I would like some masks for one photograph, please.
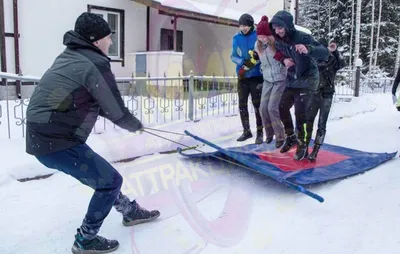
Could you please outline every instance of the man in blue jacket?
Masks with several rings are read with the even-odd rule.
[[[315,91],[317,91],[319,80],[319,72],[316,64],[316,60],[328,60],[329,53],[328,49],[315,40],[312,36],[296,29],[293,23],[293,17],[288,11],[278,11],[271,20],[270,27],[276,40],[276,46],[279,51],[287,57],[294,60],[295,66],[288,68],[288,81],[287,86],[281,98],[280,109],[280,113],[281,119],[285,127],[286,139],[284,144],[281,149],[282,153],[289,151],[291,147],[297,144],[296,153],[294,157],[295,160],[301,160],[308,156],[308,146],[312,135],[306,131],[306,114],[308,110],[310,99]],[[294,104],[295,110],[296,126],[297,138],[295,133],[291,116],[290,109]]]
[[[236,141],[245,141],[253,136],[250,128],[248,106],[248,98],[251,93],[251,97],[255,112],[257,129],[257,134],[255,143],[260,145],[263,141],[263,128],[262,121],[259,110],[260,105],[263,77],[260,68],[260,62],[257,58],[252,58],[248,51],[254,51],[254,47],[257,37],[254,27],[254,20],[252,16],[246,13],[241,16],[239,20],[240,30],[233,38],[233,44],[232,48],[231,59],[236,65],[236,70],[238,77],[238,85],[239,107],[240,116],[243,128],[243,134]]]

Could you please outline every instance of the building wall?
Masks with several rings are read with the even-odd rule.
[[[64,33],[69,30],[73,29],[76,18],[83,12],[87,10],[87,4],[126,10],[125,11],[125,67],[121,67],[121,63],[112,62],[112,68],[117,76],[131,76],[133,71],[132,66],[132,58],[128,58],[128,53],[146,49],[146,40],[145,36],[146,30],[146,7],[129,0],[93,0],[89,1],[77,0],[59,1],[61,0],[18,0],[19,13],[20,51],[20,64],[22,73],[27,75],[40,76],[44,73],[58,55],[63,51],[65,47],[62,43]],[[13,38],[6,38],[7,64],[7,71],[15,73],[14,62],[14,42]],[[13,32],[12,0],[4,0],[5,8],[5,32]]]
[[[232,41],[232,37],[237,33],[238,28],[202,22],[186,19],[177,19],[177,29],[183,31],[183,50],[184,52],[183,75],[188,75],[192,69],[196,75],[226,75],[231,76],[235,75],[235,66],[230,59]],[[254,18],[256,23],[260,20],[262,15],[267,15],[271,18],[277,11],[283,9],[283,0],[238,0],[238,4],[235,0],[231,0],[225,7],[223,4],[215,9],[215,15],[227,13],[224,9],[232,9],[232,17],[238,20],[241,14],[245,12],[250,13]],[[150,38],[151,42],[150,49],[152,51],[160,50],[160,38],[161,28],[174,29],[173,17],[158,14],[158,10],[152,9],[150,21]],[[215,5],[216,0],[202,0],[202,2]]]
[[[177,30],[183,31],[183,50],[184,54],[183,65],[183,75],[189,75],[191,70],[197,75],[234,75],[234,66],[230,59],[232,39],[233,35],[239,30],[234,27],[213,24],[185,19],[177,19]],[[150,22],[150,39],[151,43],[150,48],[151,52],[160,50],[160,38],[161,28],[174,29],[174,24],[172,23],[173,17],[163,15],[159,15],[157,10],[152,10]]]
[[[76,18],[87,9],[88,4],[125,10],[125,67],[121,67],[121,63],[112,62],[112,69],[117,77],[134,75],[135,65],[135,57],[132,53],[146,50],[146,6],[142,5],[130,0],[93,0],[89,1],[77,0],[59,1],[53,0],[18,0],[19,11],[20,49],[20,65],[22,73],[26,75],[41,76],[65,47],[62,43],[63,36],[66,31],[73,29]],[[237,28],[178,18],[177,29],[183,31],[183,42],[184,60],[183,75],[188,75],[192,69],[197,75],[234,75],[234,65],[230,59],[231,44],[232,36],[237,32]],[[225,6],[216,7],[216,16],[225,7],[234,10],[234,15],[237,20],[242,12],[252,13],[257,23],[262,14],[267,14],[270,18],[277,11],[283,8],[283,0],[237,0],[232,0]],[[161,28],[173,29],[172,17],[158,14],[158,10],[151,9],[150,28],[150,51],[160,51],[160,34]],[[15,74],[14,61],[14,39],[6,37],[7,71]],[[13,32],[12,0],[4,0],[5,10],[5,32]],[[201,0],[205,2],[215,5],[215,0]],[[220,3],[228,3],[224,1]]]

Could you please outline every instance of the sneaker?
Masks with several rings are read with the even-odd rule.
[[[253,136],[250,130],[244,130],[242,135],[236,140],[239,142],[241,142],[253,137]]]
[[[160,212],[157,210],[149,211],[141,207],[140,206],[136,201],[132,201],[131,203],[132,207],[132,211],[127,215],[122,217],[124,218],[123,219],[122,224],[125,226],[131,226],[147,222],[154,220],[160,216]]]
[[[75,240],[71,250],[73,254],[89,254],[108,253],[116,250],[119,246],[119,242],[115,240],[110,240],[98,235],[93,239],[91,240],[86,240],[81,234],[79,229],[78,228],[78,232],[75,236]]]
[[[298,143],[295,155],[294,154],[294,159],[299,161],[302,160],[308,156],[308,144],[306,142],[302,141],[299,140]]]

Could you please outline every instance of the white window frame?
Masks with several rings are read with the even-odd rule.
[[[117,46],[116,44],[117,52],[117,56],[107,56],[111,59],[114,60],[118,60],[122,61],[121,52],[120,53],[121,45],[120,37],[121,29],[121,17],[120,13],[116,12],[103,10],[93,8],[89,11],[92,13],[97,14],[101,14],[106,21],[109,22],[107,18],[109,13],[117,16],[117,21],[116,23],[117,27],[116,31],[117,39]]]

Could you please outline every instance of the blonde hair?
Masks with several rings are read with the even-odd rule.
[[[271,38],[267,37],[267,44],[271,51],[275,54],[277,52],[275,44],[275,41],[270,39]],[[256,49],[260,55],[261,54],[264,52],[263,42],[262,42],[259,40],[258,39],[256,45]]]

